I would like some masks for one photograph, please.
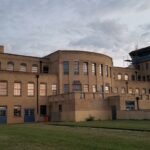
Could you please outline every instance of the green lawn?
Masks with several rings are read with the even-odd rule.
[[[81,127],[92,127],[99,128],[116,129],[129,130],[146,131],[150,131],[150,120],[117,120],[115,121],[94,121],[80,122],[74,123],[76,122],[61,122],[51,123],[51,124],[64,126]]]
[[[146,150],[150,149],[150,132],[147,131],[143,132],[139,131],[135,131],[107,129],[98,128],[80,127],[57,126],[46,124],[21,124],[19,125],[0,125],[0,150]],[[140,124],[144,124],[144,122],[140,121],[134,121],[134,125],[140,127]],[[101,124],[100,122],[85,122],[88,124]],[[145,122],[145,125],[148,130],[148,125],[150,122],[146,121]],[[115,126],[116,122],[107,123]],[[143,129],[144,125],[141,125]],[[120,120],[118,123],[119,124]]]

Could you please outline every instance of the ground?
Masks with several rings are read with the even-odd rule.
[[[0,150],[148,150],[150,147],[150,121],[93,121],[95,122],[67,123],[58,123],[54,125],[47,123],[24,124],[12,125],[0,125]]]

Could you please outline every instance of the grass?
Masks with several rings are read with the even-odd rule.
[[[130,130],[141,131],[149,131],[150,133],[150,120],[118,120],[114,121],[92,121],[80,122],[74,123],[76,122],[57,122],[51,124],[62,126],[65,126],[80,127],[100,128],[113,129]]]
[[[0,150],[145,150],[149,149],[150,145],[150,132],[132,131],[125,130],[125,131],[121,130],[107,129],[97,128],[79,127],[77,126],[73,128],[66,126],[57,126],[46,124],[21,124],[17,125],[0,125]],[[88,126],[103,124],[108,125],[112,125],[116,126],[117,122],[108,122],[99,121],[95,122],[76,123],[79,124],[88,124]],[[141,127],[149,130],[148,126],[150,122],[148,121],[130,121],[136,126]],[[123,122],[126,123],[126,121],[118,121],[118,125],[119,124],[123,125]],[[131,127],[129,120],[127,123]]]

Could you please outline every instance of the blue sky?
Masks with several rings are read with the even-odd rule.
[[[106,54],[114,58],[114,65],[120,66],[124,66],[123,59],[127,58],[129,52],[135,49],[135,47],[142,48],[140,47],[150,46],[150,0],[143,0],[139,1],[135,0],[0,0],[0,44],[6,46],[6,53],[12,53],[36,56],[43,56],[48,54],[54,51],[59,49],[63,49],[84,50],[92,51]]]

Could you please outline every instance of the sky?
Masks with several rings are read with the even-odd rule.
[[[37,56],[41,57],[49,54],[57,50],[83,50],[101,53],[108,55],[113,58],[114,65],[119,66],[124,66],[128,65],[122,60],[130,59],[128,53],[134,49],[150,46],[150,0],[0,0],[0,45],[5,45],[5,52],[10,53]]]

